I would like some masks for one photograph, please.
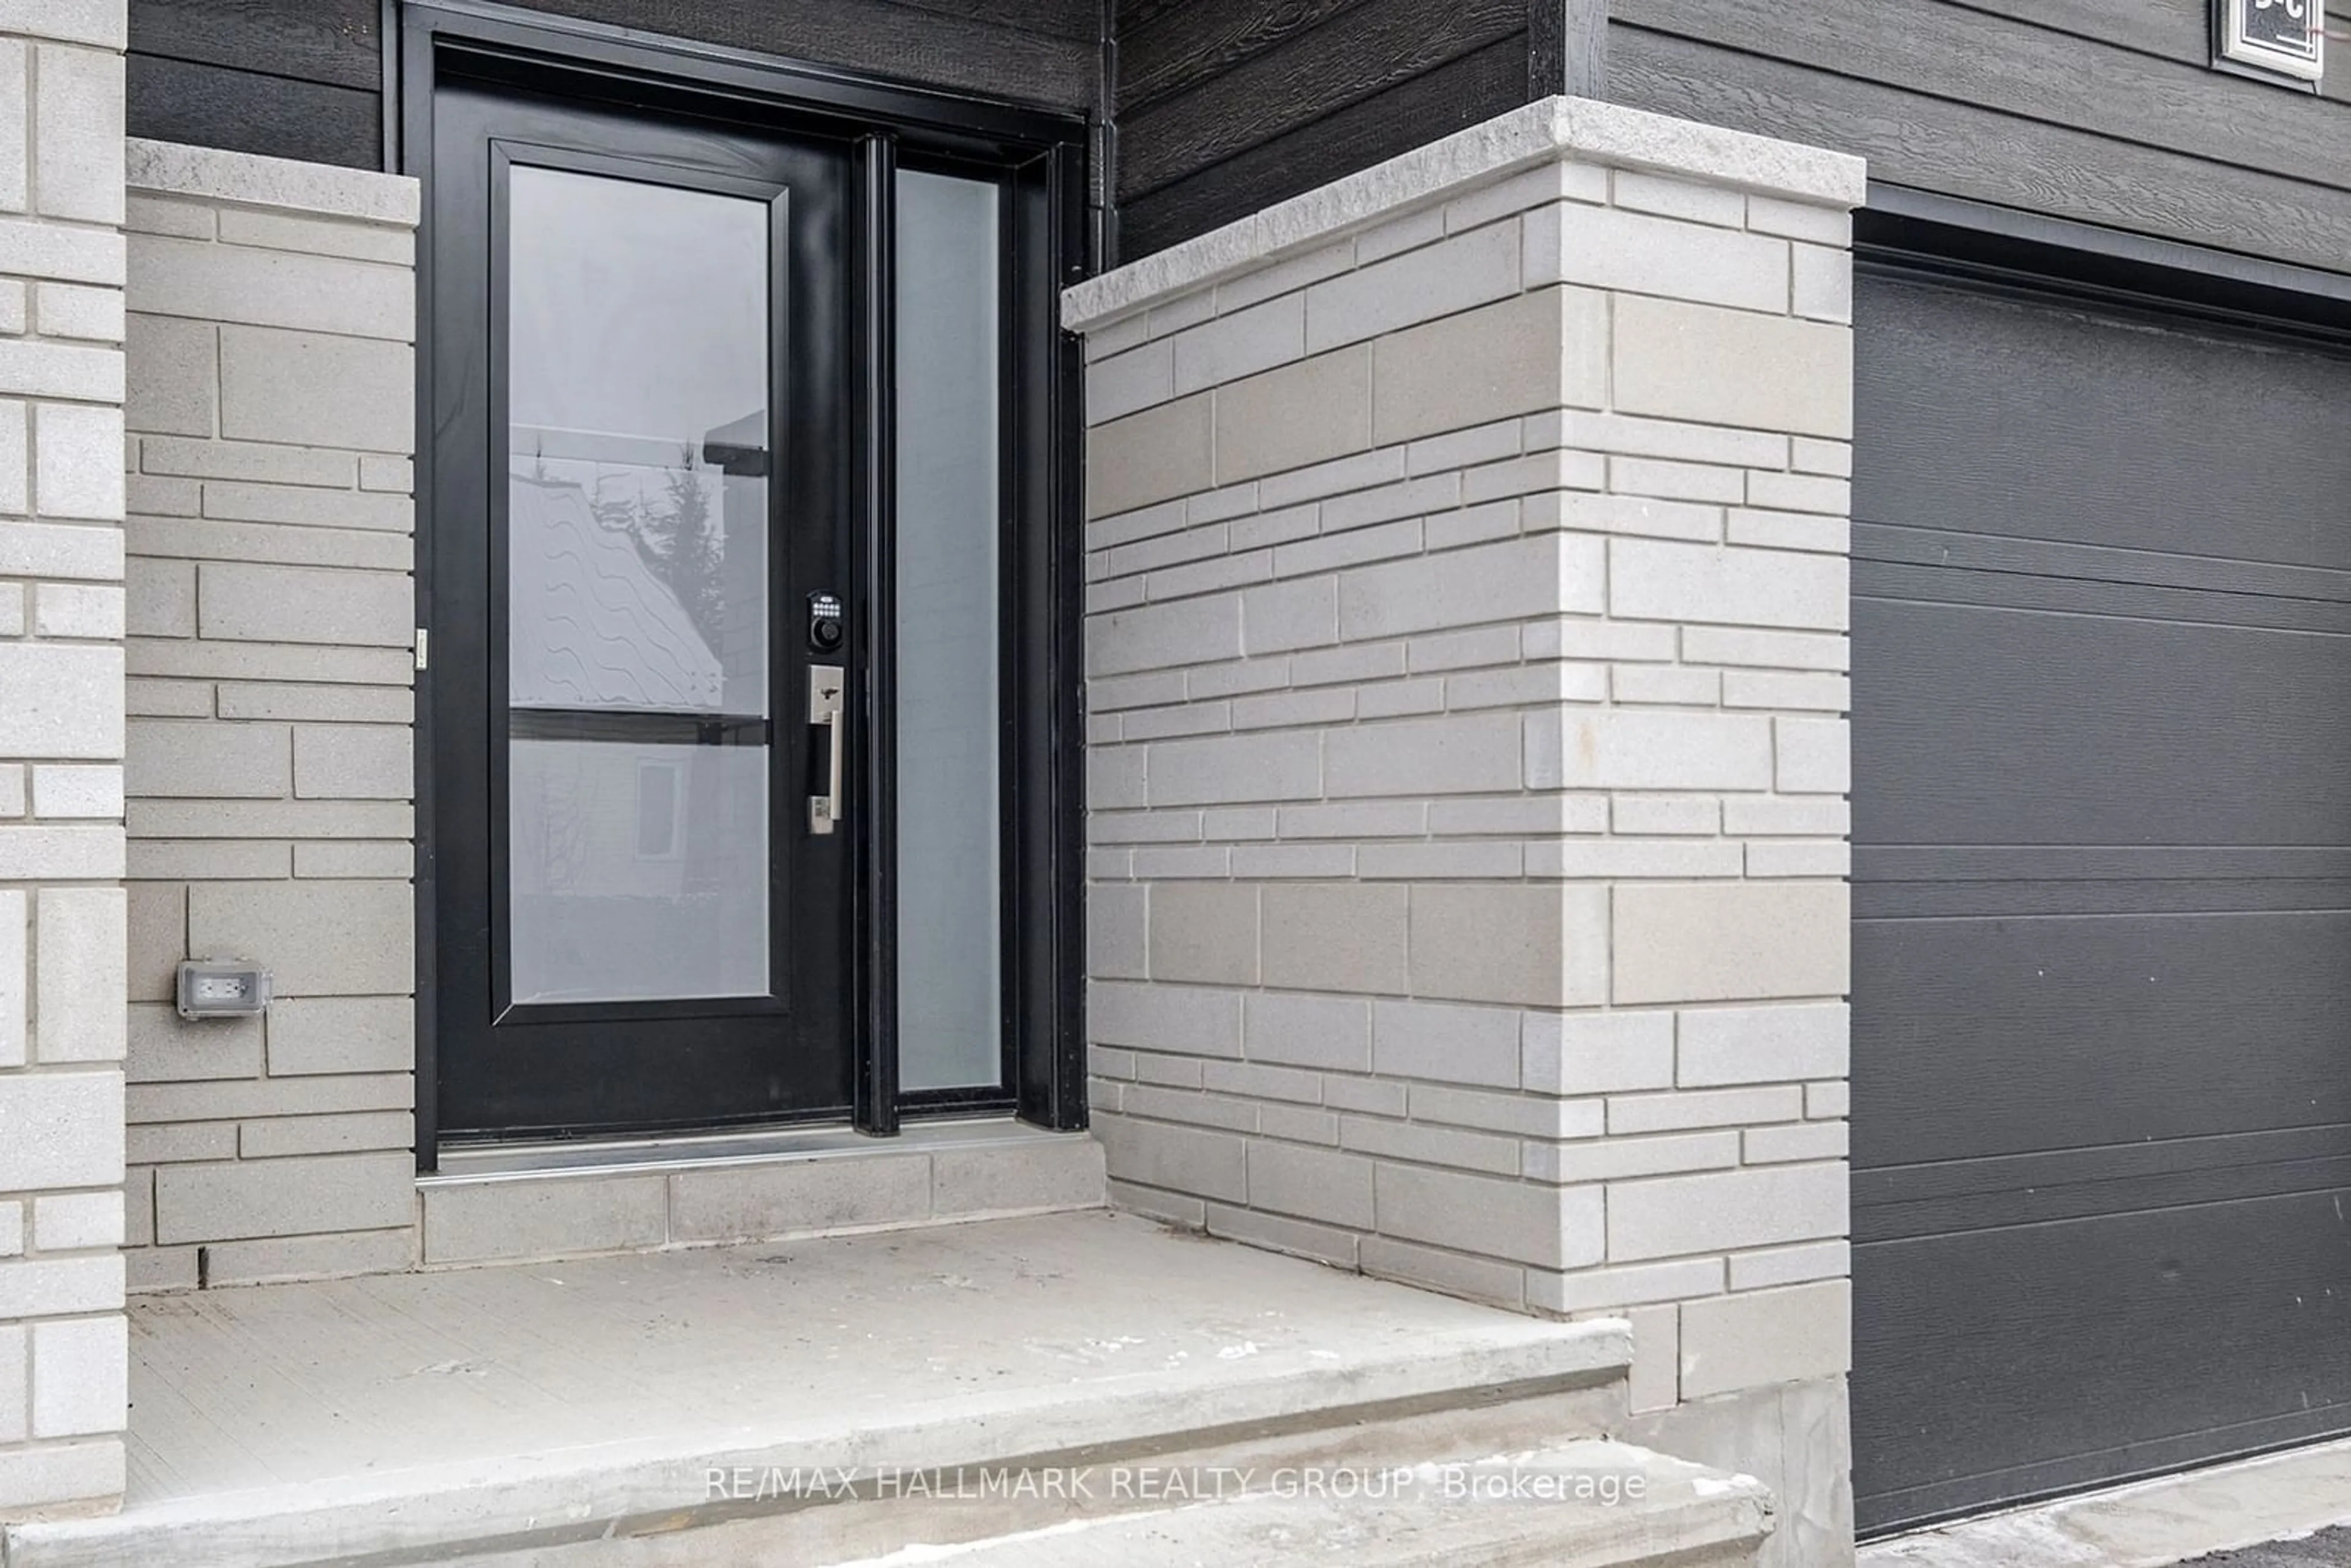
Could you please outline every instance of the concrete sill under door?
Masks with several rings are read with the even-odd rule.
[[[581,1256],[893,1228],[1103,1207],[1105,1196],[1102,1147],[1088,1134],[1046,1133],[1004,1118],[918,1124],[894,1139],[873,1139],[838,1127],[584,1145],[497,1146],[450,1152],[435,1174],[419,1177],[423,1262],[425,1268]]]

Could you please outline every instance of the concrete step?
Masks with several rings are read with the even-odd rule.
[[[893,1229],[1035,1213],[1102,1207],[1105,1201],[1103,1150],[1090,1135],[1042,1132],[1006,1118],[918,1124],[898,1137],[878,1140],[834,1127],[643,1139],[581,1149],[574,1145],[497,1145],[449,1151],[435,1174],[419,1178],[421,1261],[426,1266],[462,1266]]]
[[[1186,1501],[1114,1500],[1098,1477],[1096,1501],[1020,1507],[972,1495],[913,1501],[838,1503],[789,1513],[694,1521],[522,1550],[486,1549],[432,1559],[472,1568],[1293,1568],[1343,1562],[1352,1568],[1753,1568],[1775,1524],[1774,1502],[1762,1484],[1606,1439],[1583,1439],[1534,1449],[1395,1467],[1358,1467],[1359,1484],[1332,1485],[1338,1466],[1261,1466]],[[1371,1433],[1359,1447],[1358,1461],[1395,1434]]]
[[[1194,1568],[1347,1563],[1352,1568],[1711,1568],[1751,1564],[1773,1526],[1771,1498],[1761,1485],[1614,1441],[1585,1440],[1462,1466],[1427,1465],[1393,1471],[1379,1487],[1380,1497],[1303,1495],[1303,1486],[1259,1478],[1266,1490],[1192,1502],[1138,1515],[1083,1518],[1010,1537],[861,1560],[834,1568],[893,1568],[916,1559],[962,1568]]]
[[[108,1568],[152,1562],[196,1568],[467,1562],[509,1567],[813,1563],[986,1539],[1155,1504],[1157,1499],[940,1495],[939,1479],[989,1470],[1048,1477],[1089,1467],[1382,1469],[1475,1459],[1604,1432],[1623,1417],[1629,1333],[1622,1322],[1546,1322],[1095,1211],[798,1241],[193,1293],[134,1302],[131,1497],[117,1518],[0,1526],[7,1568]]]
[[[1405,1414],[1357,1408],[1349,1418],[1298,1429],[1284,1426],[1186,1448],[1064,1453],[1000,1467],[964,1467],[919,1478],[866,1478],[855,1490],[825,1488],[803,1508],[631,1521],[595,1540],[455,1556],[469,1568],[869,1568],[946,1562],[1011,1568],[1031,1562],[1204,1568],[1361,1558],[1368,1564],[1547,1564],[1721,1568],[1749,1564],[1770,1525],[1770,1500],[1760,1486],[1604,1439],[1566,1437],[1592,1420],[1594,1402],[1571,1395],[1529,1396],[1523,1392]]]

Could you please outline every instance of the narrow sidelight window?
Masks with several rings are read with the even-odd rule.
[[[895,204],[896,256],[895,496],[897,1009],[901,1089],[911,1092],[998,1084],[1003,1076],[1001,687],[1005,487],[1001,470],[1002,205],[998,183],[907,170],[898,173]]]

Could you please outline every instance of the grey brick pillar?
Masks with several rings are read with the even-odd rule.
[[[123,799],[124,636],[123,541],[124,8],[121,0],[52,0],[0,6],[0,1521],[114,1509],[123,1490],[127,1367],[122,1231],[125,942]]]
[[[1574,99],[1540,102],[1071,289],[1063,319],[1087,337],[1091,1020],[1094,1107],[1116,1201],[1242,1239],[1533,1312],[1630,1317],[1636,1410],[1804,1388],[1839,1433],[1849,1352],[1845,1113],[1848,963],[1847,559],[1851,418],[1850,210],[1865,189],[1855,159]],[[1777,1457],[1714,1453],[1773,1482],[1797,1519],[1775,1552],[1813,1568],[1851,1552],[1840,1437],[1795,1481]]]
[[[417,1256],[414,1146],[413,475],[416,181],[405,177],[133,139],[130,145],[130,623],[129,1277],[134,1292],[402,1270]],[[210,956],[247,958],[271,970],[277,995],[265,1019],[184,1022],[170,1005],[178,961]]]

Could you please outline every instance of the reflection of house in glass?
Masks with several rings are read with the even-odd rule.
[[[633,707],[672,711],[719,711],[725,685],[719,659],[673,588],[654,574],[632,528],[609,523],[614,488],[599,478],[596,505],[576,480],[516,476],[510,486],[509,694],[514,707],[588,708]],[[637,510],[643,503],[632,498],[618,504]]]
[[[766,993],[768,988],[768,760],[766,486],[762,413],[739,423],[754,434],[730,445],[731,425],[705,444],[517,427],[509,470],[508,544],[512,988],[515,1001]]]

